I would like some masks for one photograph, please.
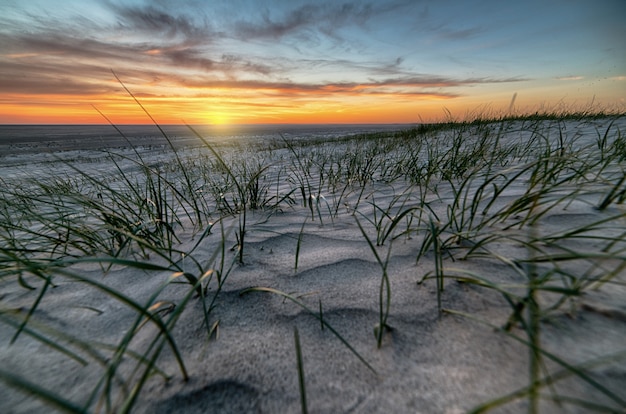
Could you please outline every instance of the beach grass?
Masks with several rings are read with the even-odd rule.
[[[1,346],[12,347],[23,336],[88,369],[89,393],[71,399],[35,378],[2,368],[1,382],[64,412],[129,412],[135,408],[148,381],[157,376],[167,382],[175,374],[188,381],[183,338],[176,336],[181,318],[199,303],[207,342],[216,340],[220,320],[214,315],[231,276],[247,266],[249,235],[263,224],[290,214],[297,217],[294,240],[296,277],[305,267],[307,229],[314,225],[332,230],[337,223],[355,224],[366,255],[380,269],[374,326],[376,352],[388,352],[382,341],[394,325],[393,252],[401,243],[417,265],[431,269],[415,280],[421,289],[434,283],[438,317],[445,315],[493,326],[498,334],[528,349],[527,385],[504,396],[496,394],[472,408],[481,413],[523,399],[529,413],[540,412],[545,403],[611,412],[625,409],[626,401],[614,389],[594,378],[593,369],[625,361],[626,350],[571,363],[543,343],[542,329],[555,315],[577,313],[582,296],[602,286],[623,286],[626,266],[626,165],[626,140],[621,114],[543,113],[418,126],[409,130],[316,141],[280,139],[252,152],[233,146],[217,145],[190,126],[190,132],[203,143],[198,149],[177,148],[156,121],[150,117],[170,145],[162,154],[169,161],[158,163],[131,146],[131,152],[108,149],[105,154],[110,169],[100,174],[76,161],[58,158],[59,171],[40,178],[25,171],[18,177],[0,180],[0,282],[7,293],[0,292],[0,320],[11,334]],[[131,314],[109,342],[94,341],[76,325],[69,333],[44,315],[57,287],[69,283],[82,286],[93,297],[107,297]],[[499,325],[476,314],[459,310],[447,300],[447,285],[454,282],[497,294],[508,304]],[[331,334],[375,376],[376,368],[322,312],[322,297],[317,313],[306,300],[268,285],[240,290],[240,297],[260,292],[280,297],[302,309]],[[561,394],[554,386],[559,380],[575,378],[591,386],[601,397],[592,401]],[[148,295],[136,298],[108,281],[120,268],[135,276],[132,283],[153,285]],[[301,336],[293,326],[301,411],[311,408],[311,389],[305,389]],[[569,209],[585,210],[585,222],[552,229],[542,226],[548,216]],[[502,264],[513,276],[502,279],[463,264],[485,262]],[[177,374],[166,373],[159,365],[165,352],[176,359]],[[581,133],[570,134],[571,125],[582,125]],[[104,305],[93,305],[91,312],[105,312]]]

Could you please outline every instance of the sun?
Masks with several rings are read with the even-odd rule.
[[[229,125],[231,121],[231,117],[230,116],[227,112],[217,111],[218,112],[213,112],[209,114],[207,114],[206,118],[209,124],[214,125],[224,126]]]

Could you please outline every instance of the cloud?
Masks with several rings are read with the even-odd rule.
[[[96,39],[85,37],[76,37],[54,30],[50,30],[46,33],[19,33],[10,35],[0,34],[0,41],[6,42],[8,54],[4,57],[27,57],[44,59],[45,58],[64,57],[68,59],[80,59],[84,58],[95,59],[132,59],[140,49],[136,46],[120,43],[103,42]],[[150,46],[144,44],[144,48]]]
[[[238,100],[229,99],[227,100],[220,100],[220,106],[222,107],[226,106],[243,107],[270,108],[291,108],[294,106],[292,102],[289,101],[281,103],[275,102],[268,103],[258,102]],[[213,95],[203,94],[195,95],[194,98],[201,99],[210,99],[215,97]]]
[[[277,97],[315,96],[319,97],[373,95],[427,96],[445,98],[452,98],[460,96],[457,92],[443,90],[455,87],[486,83],[518,82],[522,79],[456,79],[432,76],[418,76],[414,77],[393,78],[363,82],[331,82],[313,83],[291,82],[276,82],[256,80],[222,80],[198,78],[194,79],[182,78],[178,80],[184,86],[201,89],[251,90]]]
[[[573,81],[582,80],[585,78],[582,76],[565,76],[561,77],[555,77],[556,80],[565,81]]]
[[[15,77],[0,77],[0,89],[5,93],[25,96],[28,95],[38,95],[42,96],[55,95],[88,96],[108,94],[116,90],[108,85],[100,83],[92,83],[79,80],[73,77],[51,76],[31,77],[33,76],[25,77],[17,76]]]
[[[116,17],[117,21],[117,30],[123,30],[135,34],[140,33],[153,36],[163,37],[168,40],[175,39],[181,39],[187,44],[197,44],[201,42],[209,42],[218,35],[210,29],[206,20],[202,20],[199,24],[198,19],[189,15],[172,13],[168,10],[151,5],[141,6],[134,6],[123,3],[119,5],[108,0],[105,4],[112,10]]]
[[[194,74],[211,74],[215,76],[254,75],[267,75],[276,72],[276,68],[233,54],[223,54],[215,59],[206,57],[202,50],[197,48],[175,45],[166,46],[151,42],[134,44],[102,41],[88,38],[78,38],[52,30],[44,36],[38,33],[18,33],[10,35],[0,33],[0,43],[7,45],[6,53],[0,56],[0,83],[5,91],[18,91],[35,94],[79,94],[82,90],[85,95],[111,92],[110,88],[103,85],[111,80],[111,67],[140,82],[168,78],[168,74],[189,70]],[[90,78],[101,85],[92,84],[84,81]]]
[[[441,29],[439,36],[445,40],[464,40],[469,38],[474,37],[481,33],[485,32],[485,29],[478,27],[473,27],[475,28],[461,29],[457,30]]]
[[[285,12],[276,17],[267,9],[262,11],[260,20],[236,20],[232,27],[232,35],[243,40],[261,40],[266,39],[275,40],[298,35],[299,39],[310,40],[316,38],[317,33],[336,39],[341,39],[337,33],[347,27],[354,26],[365,27],[371,19],[380,17],[387,12],[400,8],[409,3],[399,2],[373,2],[369,3],[353,2],[340,3],[330,2],[326,3],[316,2],[311,2]]]
[[[254,39],[278,39],[310,25],[314,20],[316,15],[319,15],[319,9],[311,5],[306,5],[289,13],[281,19],[277,21],[273,21],[267,8],[262,13],[262,22],[256,22],[239,20],[234,25],[234,36],[243,39],[251,40]]]

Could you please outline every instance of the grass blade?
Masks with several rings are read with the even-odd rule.
[[[1,368],[0,369],[0,379],[10,386],[15,388],[27,394],[32,395],[58,410],[68,413],[84,413],[83,408],[77,405],[53,392],[37,385]]]
[[[297,362],[298,378],[300,395],[301,403],[301,412],[304,414],[308,413],[305,382],[304,371],[300,341],[298,330],[294,326],[294,338],[296,353]]]
[[[354,348],[346,339],[342,336],[325,320],[316,312],[311,309],[302,302],[293,296],[278,290],[272,288],[260,287],[251,287],[240,292],[240,296],[253,292],[265,292],[275,294],[283,297],[291,301],[304,309],[316,318],[338,338],[361,362],[374,373],[377,374],[377,372]]]

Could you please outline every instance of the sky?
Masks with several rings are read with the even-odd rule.
[[[626,111],[626,0],[526,0],[522,1],[400,0],[387,1],[129,0],[0,0],[0,124],[54,124],[151,123],[129,90],[159,124],[346,123],[413,123],[541,111],[585,110]]]

